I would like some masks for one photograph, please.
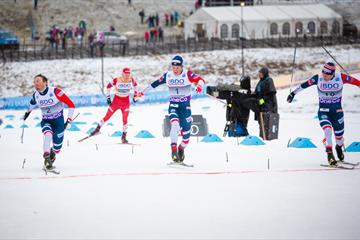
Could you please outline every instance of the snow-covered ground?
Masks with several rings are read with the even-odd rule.
[[[100,239],[295,239],[360,239],[360,212],[358,205],[360,198],[360,170],[331,170],[319,166],[327,160],[321,141],[324,135],[315,118],[317,110],[317,97],[315,87],[300,93],[293,104],[286,103],[287,89],[279,91],[278,96],[280,119],[279,139],[268,142],[262,146],[246,146],[236,144],[243,139],[223,138],[223,143],[203,143],[200,138],[192,138],[186,152],[186,163],[195,164],[195,168],[177,169],[168,167],[170,151],[168,138],[163,138],[161,125],[168,104],[146,105],[132,105],[130,117],[129,140],[140,145],[135,146],[121,145],[118,137],[109,137],[115,130],[121,130],[121,113],[116,113],[110,121],[115,126],[104,126],[102,134],[81,143],[76,142],[105,114],[106,107],[92,107],[76,109],[81,113],[77,120],[88,123],[80,126],[81,132],[66,132],[63,149],[56,162],[57,169],[61,171],[60,175],[45,175],[42,169],[42,136],[40,128],[34,126],[40,121],[33,118],[40,117],[40,111],[34,111],[26,123],[31,127],[24,130],[24,144],[20,143],[22,111],[0,111],[0,117],[5,121],[0,130],[0,239],[73,239],[77,238]],[[344,90],[345,130],[346,144],[359,141],[360,115],[359,88],[346,85]],[[225,121],[225,110],[220,103],[209,98],[192,101],[192,114],[203,114],[209,125],[209,131],[221,136]],[[303,149],[287,148],[288,140],[299,136],[310,138],[319,148]],[[152,139],[142,139],[133,137],[143,128],[149,131],[156,137]],[[251,116],[249,123],[249,132],[254,135],[258,135],[258,126]],[[346,153],[346,160],[356,162],[360,160],[360,153]],[[5,124],[13,124],[15,129],[4,129]],[[4,117],[10,114],[16,115],[12,121]]]
[[[68,93],[72,95],[82,95],[100,93],[101,79],[101,59],[81,59],[79,60],[69,60],[21,62],[8,63],[0,68],[0,96],[4,97],[30,95],[33,91],[32,82],[35,75],[41,73],[48,77],[53,85],[61,87]],[[239,80],[242,73],[241,62],[241,50],[224,50],[222,51],[214,51],[191,53],[183,54],[186,67],[203,76],[211,84],[222,82],[231,83]],[[154,56],[143,56],[116,58],[104,58],[104,76],[105,82],[111,80],[112,77],[120,75],[123,67],[130,67],[135,78],[142,87],[157,79],[162,74],[169,69],[171,59],[174,55],[158,55]],[[265,66],[269,67],[271,74],[276,82],[276,77],[280,74],[291,74],[292,68],[294,48],[284,48],[282,49],[245,49],[244,60],[245,58],[245,73],[252,76],[252,80],[257,80],[257,72],[261,67]],[[302,75],[307,71],[316,68],[321,68],[325,61],[330,60],[329,56],[325,52],[322,48],[297,48],[296,60],[295,77],[297,73]],[[350,63],[356,63],[360,62],[360,50],[357,45],[349,46],[347,45],[328,47],[328,48],[341,64],[345,66]]]

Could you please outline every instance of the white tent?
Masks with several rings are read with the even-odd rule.
[[[198,9],[195,13],[185,20],[185,37],[200,37],[230,39],[235,39],[241,37],[252,39],[287,37],[317,36],[342,35],[342,17],[324,4],[313,4],[311,5],[284,5],[262,6],[228,7],[211,7]]]

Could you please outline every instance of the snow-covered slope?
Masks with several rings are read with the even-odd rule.
[[[294,104],[284,102],[289,89],[280,90],[278,94],[280,121],[279,139],[268,142],[263,146],[246,146],[236,144],[243,139],[223,138],[223,143],[204,143],[193,137],[186,151],[186,162],[194,164],[194,169],[174,169],[167,166],[170,154],[169,139],[161,136],[161,124],[167,109],[167,104],[148,105],[135,105],[131,106],[129,134],[130,141],[141,145],[133,146],[119,145],[120,139],[107,136],[117,130],[121,130],[121,114],[116,112],[110,122],[115,126],[105,126],[100,135],[81,143],[76,141],[106,113],[106,107],[91,107],[77,109],[81,114],[77,120],[88,124],[78,125],[80,132],[66,132],[63,149],[56,162],[60,175],[46,175],[41,171],[42,159],[42,136],[40,128],[33,127],[40,121],[33,118],[40,117],[39,111],[33,112],[28,121],[29,126],[24,133],[24,144],[20,143],[22,111],[0,111],[0,117],[5,121],[0,130],[0,150],[1,154],[0,169],[0,239],[47,238],[81,238],[132,239],[137,238],[186,239],[284,239],[301,238],[324,239],[358,239],[360,235],[360,210],[356,207],[360,199],[360,171],[330,170],[318,166],[326,161],[324,149],[321,145],[323,134],[315,117],[317,98],[315,87],[299,93]],[[345,130],[346,144],[360,140],[359,131],[360,104],[358,98],[360,89],[347,85],[344,90]],[[225,121],[225,110],[220,102],[209,99],[201,99],[192,102],[192,114],[203,114],[209,125],[209,131],[221,136]],[[287,148],[288,140],[299,136],[310,138],[319,148],[301,149]],[[144,128],[156,136],[152,139],[141,139],[133,137]],[[250,116],[249,131],[255,136],[258,132],[258,125]],[[346,153],[347,161],[360,161],[360,153]],[[13,124],[16,129],[3,129],[5,124]],[[4,117],[10,114],[16,115],[12,121]]]

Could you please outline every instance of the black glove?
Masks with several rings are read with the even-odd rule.
[[[68,124],[71,123],[71,119],[68,118],[64,124],[64,129],[66,129]]]
[[[24,121],[29,117],[30,113],[28,110],[24,115],[23,118]]]
[[[287,100],[287,102],[291,103],[293,100],[295,96],[295,94],[296,93],[292,92],[288,95]]]
[[[111,98],[109,97],[108,96],[107,101],[108,105],[112,104],[111,103]]]

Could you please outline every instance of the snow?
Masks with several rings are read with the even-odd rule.
[[[202,143],[200,138],[192,137],[186,152],[186,163],[195,164],[194,168],[171,168],[166,165],[170,156],[169,138],[163,138],[161,126],[168,104],[142,105],[132,105],[129,120],[129,140],[139,146],[119,145],[120,138],[108,136],[114,132],[121,129],[121,113],[116,112],[110,120],[115,126],[104,126],[102,133],[81,143],[76,142],[107,112],[105,107],[89,107],[76,109],[81,113],[77,120],[89,123],[79,126],[80,132],[66,132],[63,148],[55,163],[61,175],[45,175],[42,169],[42,136],[40,128],[35,128],[41,113],[34,110],[26,123],[30,126],[24,130],[24,144],[20,143],[22,111],[0,111],[0,118],[5,121],[1,126],[0,150],[1,154],[0,169],[0,239],[72,239],[77,238],[100,239],[242,239],[289,239],[300,238],[323,239],[360,239],[360,211],[357,205],[360,200],[360,191],[358,185],[360,178],[359,170],[349,171],[323,168],[318,165],[327,161],[321,141],[324,136],[315,116],[317,112],[317,97],[315,88],[310,88],[300,93],[292,105],[285,102],[289,89],[278,91],[280,122],[279,140],[267,141],[265,146],[245,146],[236,144],[243,138],[223,138],[223,143]],[[345,140],[347,145],[354,141],[359,141],[360,114],[359,89],[353,86],[345,86],[343,99],[345,115]],[[207,120],[210,132],[221,136],[225,122],[225,110],[220,102],[209,99],[192,100],[192,114],[202,114]],[[310,138],[318,148],[310,149],[287,148],[288,141],[300,136]],[[143,128],[155,135],[153,139],[133,138]],[[258,135],[258,127],[251,114],[248,129],[251,134]],[[345,153],[348,161],[356,162],[360,160],[360,153]],[[4,129],[5,124],[13,124],[16,129]],[[16,115],[13,120],[4,117],[10,114]],[[85,115],[88,111],[94,115]]]
[[[71,95],[84,95],[100,93],[101,85],[101,59],[71,59],[67,60],[50,60],[27,62],[18,62],[8,63],[4,66],[0,68],[0,80],[3,84],[0,85],[0,95],[4,97],[31,95],[33,88],[32,84],[34,76],[41,73],[50,78],[50,85],[59,86],[66,92]],[[238,82],[241,75],[241,49],[228,51],[228,50],[188,53],[182,54],[184,58],[186,67],[204,77],[209,84],[213,84],[223,82],[227,83]],[[174,55],[139,56],[131,57],[109,58],[104,58],[104,83],[121,74],[122,68],[126,67],[130,67],[136,80],[142,88],[158,78],[162,74],[169,69],[171,59]],[[291,74],[292,69],[294,48],[272,49],[268,48],[260,49],[244,49],[245,69],[245,73],[251,75],[253,80],[257,79],[257,71],[264,66],[268,66],[271,74],[276,82],[276,77],[280,74]],[[326,60],[331,60],[322,48],[298,48],[296,55],[296,64],[295,73],[300,75],[314,68],[320,69]],[[346,45],[332,46],[327,48],[341,64],[347,67],[347,64],[360,62],[360,51],[357,45],[352,46]]]

